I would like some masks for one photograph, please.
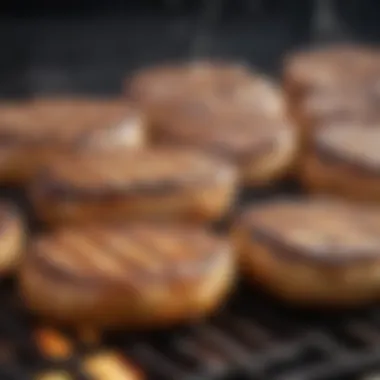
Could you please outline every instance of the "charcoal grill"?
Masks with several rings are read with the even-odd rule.
[[[375,42],[380,41],[380,31],[373,15],[378,12],[379,2],[348,0],[334,2],[335,19],[328,16],[328,22],[323,22],[327,9],[315,8],[315,2],[303,0],[275,1],[224,0],[223,8],[213,1],[140,1],[138,7],[99,1],[82,1],[82,10],[74,1],[54,2],[55,10],[42,2],[26,2],[23,8],[13,2],[1,9],[0,36],[3,40],[3,50],[0,65],[0,95],[9,98],[54,93],[108,94],[120,92],[120,83],[125,73],[143,65],[170,59],[185,59],[204,55],[245,60],[272,74],[278,74],[281,56],[291,49],[322,40],[347,38]],[[299,310],[282,305],[259,290],[255,291],[240,283],[231,300],[219,313],[208,320],[165,331],[146,333],[109,333],[100,339],[89,339],[88,334],[80,334],[41,324],[23,311],[11,280],[0,282],[0,380],[29,380],[48,372],[56,374],[64,372],[68,379],[96,380],[86,372],[85,359],[101,351],[117,352],[123,360],[123,365],[144,373],[150,380],[226,380],[230,379],[321,380],[377,378],[376,374],[380,367],[380,308],[333,312]],[[241,194],[241,205],[300,191],[296,184],[288,182],[274,188]],[[28,205],[19,189],[3,189],[0,193],[15,200],[28,210]],[[31,215],[30,224],[32,230],[36,228]]]

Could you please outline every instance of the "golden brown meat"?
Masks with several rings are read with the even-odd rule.
[[[248,110],[240,112],[224,110],[198,116],[188,117],[183,115],[170,121],[155,130],[154,140],[163,146],[180,146],[189,147],[218,157],[236,166],[239,170],[240,181],[247,186],[259,186],[266,185],[288,173],[291,169],[298,150],[298,138],[294,129],[285,118],[281,120],[262,116]]]
[[[139,147],[143,145],[145,138],[145,124],[139,112],[126,104],[125,100],[115,99],[73,99],[53,98],[0,104],[0,179],[9,182],[23,182],[31,178],[42,162],[50,160],[50,155],[79,149],[84,150],[111,150],[116,147],[121,148]]]
[[[315,91],[323,91],[325,94],[340,89],[344,88],[348,90],[361,87],[372,83],[374,77],[378,78],[379,73],[380,51],[369,47],[350,45],[337,45],[328,47],[298,52],[287,57],[284,64],[284,85],[287,92],[292,100],[297,101],[311,94]]]
[[[204,221],[217,220],[227,213],[234,202],[236,190],[236,176],[234,168],[224,163],[196,152],[168,149],[146,149],[142,150],[107,152],[94,154],[86,152],[58,158],[45,165],[37,179],[32,185],[30,191],[31,198],[38,216],[48,222],[83,222],[100,218],[100,220],[148,218],[175,219],[190,221]]]
[[[32,245],[19,274],[21,293],[28,307],[36,313],[46,318],[76,326],[144,328],[151,328],[203,317],[211,312],[222,302],[233,283],[235,270],[234,257],[228,243],[196,227],[184,227],[166,225],[162,224],[98,225],[88,225],[78,228],[63,227],[37,239]]]
[[[245,185],[252,186],[265,185],[287,173],[290,169],[295,158],[298,146],[296,132],[286,117],[284,100],[281,90],[273,83],[262,75],[254,74],[240,67],[232,66],[203,65],[158,68],[147,71],[133,80],[130,92],[140,94],[134,97],[145,109],[150,118],[151,131],[154,141],[161,144],[187,146],[216,155],[238,166],[240,170],[240,176]],[[162,92],[156,91],[156,87],[160,88]]]
[[[146,68],[139,71],[127,79],[125,87],[126,94],[129,99],[141,105],[148,111],[152,111],[158,108],[165,108],[175,102],[185,94],[192,93],[201,93],[205,92],[222,93],[231,89],[245,82],[250,73],[247,67],[237,64],[212,61],[196,61],[182,64],[161,65]]]
[[[307,149],[315,129],[333,121],[361,121],[372,120],[380,117],[377,105],[380,98],[380,50],[361,46],[340,45],[331,47],[299,52],[291,55],[285,60],[284,73],[284,86],[288,104],[288,111],[300,127],[304,148]]]
[[[238,221],[234,233],[234,238],[240,252],[241,267],[248,280],[261,285],[279,298],[305,306],[352,306],[377,300],[380,296],[380,217],[379,209],[372,209],[327,198],[283,200],[249,208]]]
[[[344,123],[336,123],[318,132],[302,165],[301,178],[308,190],[314,193],[334,194],[341,197],[369,202],[376,202],[380,200],[380,129],[377,123],[363,125]]]

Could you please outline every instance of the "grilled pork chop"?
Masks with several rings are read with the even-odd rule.
[[[332,47],[299,52],[288,57],[284,67],[284,85],[287,96],[289,113],[296,121],[301,130],[303,140],[307,146],[313,135],[314,129],[325,125],[332,121],[363,121],[375,118],[379,116],[377,104],[380,97],[379,87],[380,83],[380,50],[359,46],[341,45]]]
[[[287,301],[310,306],[324,305],[335,306],[344,306],[361,304],[377,300],[380,295],[380,282],[379,278],[380,262],[380,223],[379,210],[363,206],[346,203],[342,201],[324,198],[284,200],[252,207],[243,214],[236,225],[234,237],[240,251],[241,267],[250,281],[257,282],[277,296]]]
[[[141,70],[126,80],[125,90],[128,98],[140,104],[147,110],[151,111],[157,107],[161,108],[170,105],[184,94],[189,93],[217,92],[228,91],[235,86],[244,82],[250,74],[248,68],[242,65],[231,63],[227,63],[212,61],[196,61],[183,64],[174,64],[149,67]]]
[[[333,92],[337,89],[343,88],[350,89],[361,87],[365,83],[370,83],[371,78],[379,73],[379,63],[380,55],[378,50],[363,46],[347,45],[339,45],[330,47],[298,52],[287,57],[284,66],[284,84],[290,96],[295,100],[307,96],[315,91]]]
[[[294,129],[287,119],[282,93],[276,85],[262,75],[251,73],[248,69],[234,66],[200,65],[192,65],[155,68],[144,72],[133,79],[129,90],[148,114],[154,141],[166,145],[189,146],[221,157],[239,167],[242,180],[247,185],[260,185],[265,184],[285,174],[291,166],[297,150],[297,140]]]
[[[88,225],[76,228],[62,227],[47,235],[39,237],[32,245],[21,270],[20,279],[21,292],[28,308],[44,317],[53,319],[64,323],[78,325],[84,324],[96,327],[153,327],[201,317],[209,313],[219,305],[232,285],[234,270],[234,261],[230,247],[226,242],[196,227],[183,227],[145,223],[125,225]]]
[[[42,162],[50,160],[50,155],[79,149],[106,150],[123,147],[128,148],[141,146],[144,141],[145,125],[139,112],[126,104],[125,100],[115,99],[71,99],[53,98],[0,104],[0,176],[2,180],[13,182],[23,182],[33,176]]]
[[[378,123],[335,123],[318,132],[312,145],[303,163],[301,175],[304,183],[312,193],[328,193],[357,200],[373,202],[380,200],[380,181],[379,177],[380,169],[380,132]]]
[[[59,157],[46,165],[32,186],[30,192],[37,214],[43,219],[50,222],[85,221],[101,218],[105,220],[146,218],[175,219],[202,221],[220,219],[233,204],[236,190],[236,176],[233,168],[222,162],[198,153],[184,150],[162,149],[153,149],[108,152],[95,154],[87,152]]]

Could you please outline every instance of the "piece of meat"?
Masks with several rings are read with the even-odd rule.
[[[21,183],[28,181],[35,173],[43,162],[50,160],[51,155],[59,152],[63,155],[76,150],[90,150],[97,151],[101,150],[126,149],[140,147],[145,143],[145,122],[140,112],[126,103],[124,99],[72,99],[60,98],[42,99],[0,104],[0,177],[3,181]]]
[[[358,200],[366,202],[376,202],[380,200],[380,149],[380,131],[378,123],[334,123],[317,133],[313,142],[302,163],[300,176],[305,186],[310,192],[332,194],[354,200]]]
[[[198,63],[191,65],[180,65],[168,67],[157,67],[144,71],[131,80],[130,92],[135,94],[134,99],[147,113],[153,140],[161,145],[188,146],[218,156],[238,166],[242,184],[250,186],[258,186],[265,185],[288,173],[292,167],[298,148],[297,132],[287,117],[282,91],[271,80],[260,74],[251,72],[246,68],[229,64],[219,65]]]
[[[87,225],[80,227],[62,227],[36,239],[32,244],[21,269],[19,278],[21,294],[28,308],[42,317],[75,326],[92,326],[96,328],[153,328],[203,317],[215,310],[225,298],[233,283],[235,270],[234,259],[230,245],[225,241],[197,227],[149,223],[129,224]]]
[[[255,284],[259,284],[279,298],[286,301],[306,306],[326,306],[337,307],[358,305],[376,301],[380,296],[380,283],[379,279],[380,263],[380,225],[379,210],[361,205],[357,205],[334,199],[322,198],[304,199],[285,199],[248,208],[236,223],[233,237],[240,253],[241,267],[248,280]]]
[[[218,220],[228,212],[233,204],[236,192],[236,174],[234,168],[220,161],[200,153],[177,149],[149,149],[99,154],[85,153],[61,157],[45,165],[29,191],[38,216],[42,219],[51,223],[59,222],[83,222],[99,218],[103,220],[122,219],[133,220],[143,218],[175,219],[189,221],[203,221]]]

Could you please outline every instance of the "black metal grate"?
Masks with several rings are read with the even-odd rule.
[[[109,334],[99,343],[89,345],[69,334],[52,329],[53,334],[61,335],[71,343],[70,355],[62,359],[58,359],[44,349],[36,333],[41,327],[22,312],[9,284],[2,284],[2,305],[0,316],[0,379],[28,380],[49,369],[56,371],[62,370],[70,374],[72,379],[93,379],[85,374],[83,363],[85,357],[105,348],[119,353],[135,366],[142,369],[148,379],[209,380],[241,379],[312,380],[354,379],[371,370],[380,369],[380,349],[378,345],[380,337],[380,309],[373,309],[330,314],[319,311],[300,311],[280,305],[262,295],[242,286],[232,303],[209,321],[173,330],[141,335],[124,333]]]

